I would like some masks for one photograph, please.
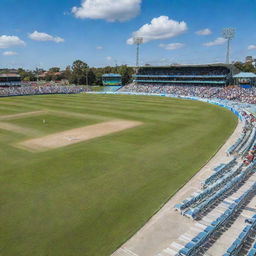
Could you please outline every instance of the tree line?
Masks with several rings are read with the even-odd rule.
[[[68,80],[70,84],[83,85],[102,85],[102,75],[108,73],[117,73],[122,75],[122,83],[125,84],[129,83],[131,81],[132,75],[134,72],[133,68],[126,65],[117,66],[113,67],[109,66],[103,67],[101,68],[91,67],[86,63],[80,60],[75,60],[72,65],[67,66],[65,70],[61,71],[59,67],[51,67],[48,71],[41,69],[36,69],[32,71],[25,70],[19,67],[18,72],[21,77],[22,81],[37,81],[40,77],[40,75],[45,74],[42,80],[49,81],[53,81]]]
[[[75,60],[73,64],[66,67],[62,72],[59,67],[53,67],[48,70],[41,69],[37,68],[34,70],[25,70],[21,68],[17,70],[23,81],[37,81],[40,77],[40,75],[45,74],[42,80],[49,81],[56,81],[67,80],[70,84],[83,85],[102,85],[102,75],[108,73],[117,73],[122,75],[122,83],[126,84],[132,81],[132,74],[134,73],[134,69],[125,65],[117,66],[113,67],[109,66],[103,67],[101,68],[91,67],[86,63],[80,60]],[[234,64],[237,68],[243,72],[251,72],[256,73],[256,67],[250,62],[235,62]],[[1,69],[0,73],[7,73],[11,70],[5,69]]]
[[[252,62],[244,62],[246,63],[240,62],[235,62],[234,65],[240,70],[242,71],[240,72],[251,72],[256,74],[256,66],[254,66]]]

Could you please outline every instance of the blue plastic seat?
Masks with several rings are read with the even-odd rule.
[[[187,243],[185,246],[185,248],[190,249],[194,248],[196,244],[197,243],[191,242]]]
[[[209,233],[211,233],[216,229],[212,226],[207,226],[204,230],[204,232]]]
[[[248,256],[255,256],[256,254],[256,248],[252,248],[247,255]]]
[[[219,221],[216,220],[212,222],[211,225],[215,227],[216,226],[219,224]]]
[[[242,241],[247,237],[248,231],[244,232],[243,232],[239,235],[238,239],[240,239]]]
[[[191,252],[190,251],[190,250],[186,248],[182,248],[179,252],[179,255],[184,256],[189,256]]]
[[[236,251],[236,250],[238,247],[240,243],[239,241],[235,240],[235,242],[233,242],[233,244],[228,248],[227,253],[231,254],[231,256],[233,252]]]

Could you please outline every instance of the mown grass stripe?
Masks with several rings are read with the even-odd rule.
[[[94,95],[80,94],[82,95],[57,95],[16,97],[0,99],[4,106],[11,104],[21,111],[49,110],[54,111],[65,111],[104,117],[114,119],[126,119],[142,121],[143,125],[133,129],[47,152],[34,154],[10,146],[26,138],[20,134],[0,131],[0,181],[1,207],[0,216],[1,234],[0,238],[1,254],[9,256],[19,255],[34,256],[44,255],[53,256],[106,256],[111,254],[118,246],[135,232],[191,177],[205,164],[233,131],[238,119],[230,112],[219,107],[193,101],[156,97],[132,96]],[[69,129],[73,124],[72,118],[58,116],[51,118],[55,131]],[[28,128],[41,127],[42,119],[34,117],[28,119],[19,120]],[[47,126],[43,131],[48,132]]]

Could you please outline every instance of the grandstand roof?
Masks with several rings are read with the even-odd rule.
[[[195,67],[225,67],[230,70],[232,74],[236,74],[240,72],[240,71],[236,66],[232,64],[218,63],[210,63],[208,64],[175,64],[163,66],[141,66],[140,68],[174,68],[178,68]]]
[[[143,68],[160,68],[177,67],[209,67],[213,66],[213,67],[217,66],[226,67],[230,67],[234,66],[233,64],[217,63],[211,63],[207,64],[174,64],[162,66],[140,66]]]
[[[242,71],[240,70],[236,67],[236,66],[232,64],[220,63],[209,63],[207,64],[174,64],[166,66],[141,66],[140,68],[144,69],[151,68],[183,68],[196,67],[200,68],[213,67],[223,67],[227,68],[230,72],[232,75],[237,74]]]
[[[249,72],[242,72],[240,73],[239,73],[233,76],[235,78],[256,78],[256,74]]]

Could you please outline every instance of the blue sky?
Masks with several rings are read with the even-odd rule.
[[[200,63],[223,62],[225,57],[226,44],[221,35],[222,27],[232,27],[236,29],[236,36],[232,43],[232,55],[231,60],[243,60],[245,56],[250,55],[256,57],[256,0],[82,0],[1,0],[0,17],[0,68],[7,67],[15,67],[33,68],[37,67],[48,68],[54,66],[64,67],[70,64],[76,59],[80,59],[86,62],[91,66],[100,66],[120,64],[135,65],[135,46],[126,41],[133,36],[143,36],[147,42],[141,46],[141,63],[159,64],[182,63]]]

